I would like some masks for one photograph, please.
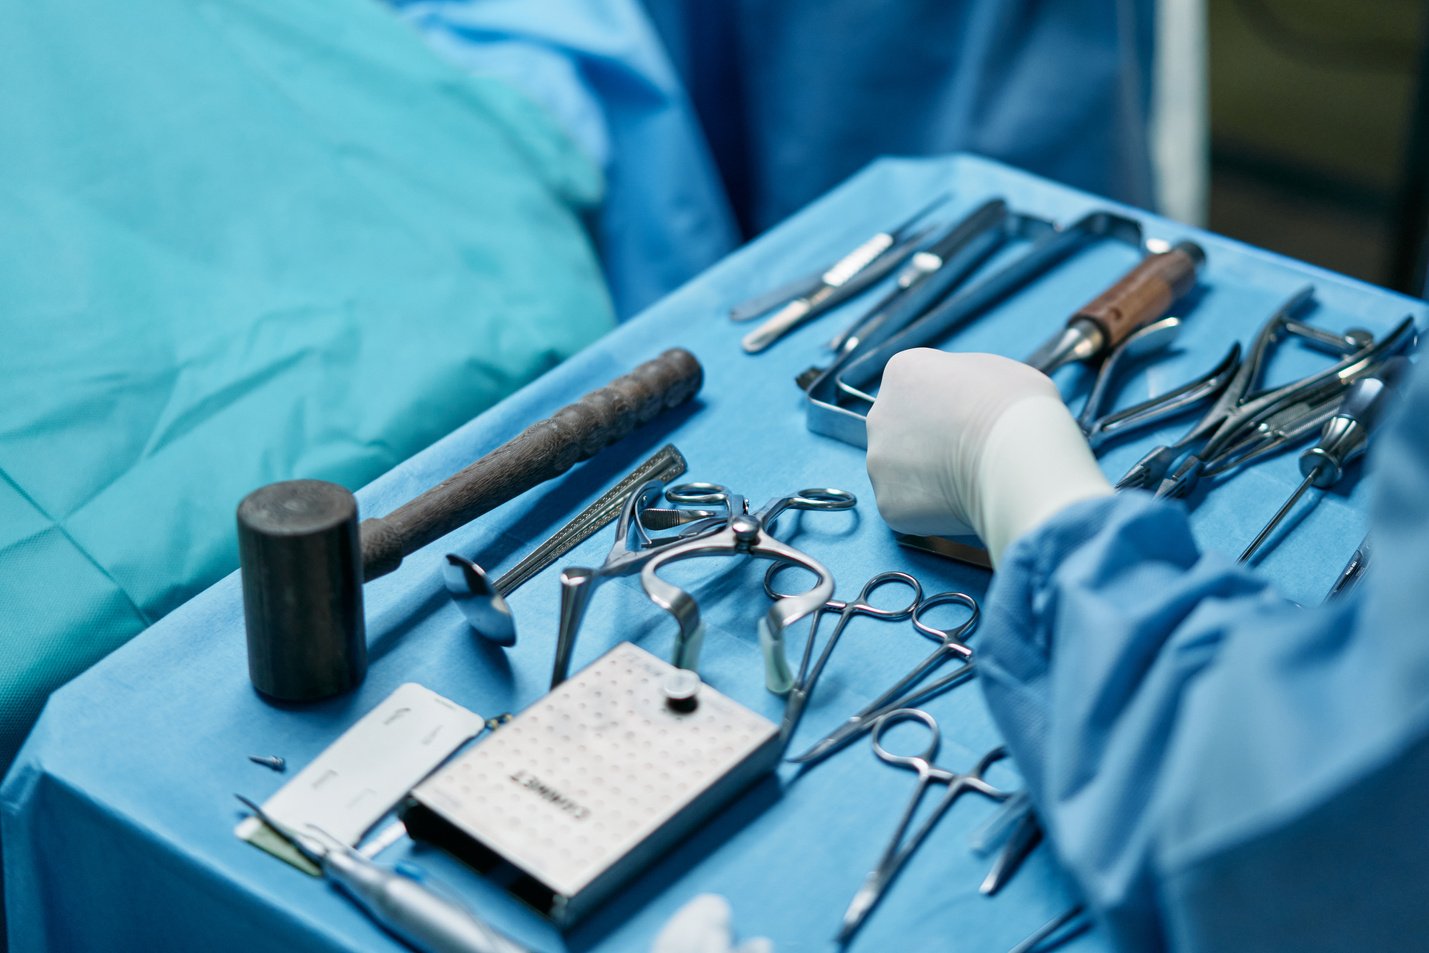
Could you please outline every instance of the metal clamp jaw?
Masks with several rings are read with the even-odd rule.
[[[1107,410],[1112,398],[1114,380],[1122,367],[1168,345],[1179,329],[1180,318],[1168,317],[1147,325],[1130,335],[1108,355],[1099,369],[1077,422],[1094,452],[1110,440],[1181,414],[1216,398],[1230,383],[1240,364],[1240,344],[1234,343],[1217,365],[1205,373],[1166,392],[1120,410]]]

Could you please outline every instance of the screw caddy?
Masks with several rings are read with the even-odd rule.
[[[695,673],[678,669],[629,643],[623,643],[526,709],[508,724],[415,789],[402,814],[410,835],[446,848],[563,927],[572,924],[748,786],[772,771],[780,756],[778,726],[697,680]]]

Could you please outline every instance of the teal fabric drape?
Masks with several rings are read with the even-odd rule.
[[[384,7],[361,0],[307,0],[299,5],[243,0],[139,0],[113,5],[57,1],[7,4],[0,36],[0,503],[0,766],[8,763],[49,691],[236,566],[233,512],[243,494],[270,480],[307,476],[361,486],[612,327],[612,310],[582,218],[601,198],[601,175],[537,108],[495,82],[469,79],[441,62]]]

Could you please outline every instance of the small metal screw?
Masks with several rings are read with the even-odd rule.
[[[249,755],[249,760],[256,764],[262,765],[271,769],[277,772],[284,772],[286,768],[286,762],[282,757],[276,756]]]
[[[488,731],[494,731],[515,719],[512,713],[504,713],[487,719],[486,718],[485,725]]]

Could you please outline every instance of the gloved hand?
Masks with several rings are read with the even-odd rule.
[[[733,945],[730,905],[724,897],[714,894],[700,894],[681,907],[664,926],[654,941],[651,953],[774,953],[773,944],[766,938],[750,939],[735,949]]]
[[[922,348],[900,352],[887,363],[878,397],[868,417],[867,465],[881,515],[894,530],[919,535],[964,535],[972,531],[984,541],[995,565],[1008,545],[1073,502],[1113,493],[1079,429],[1049,377],[1020,362],[987,354],[955,354]]]

